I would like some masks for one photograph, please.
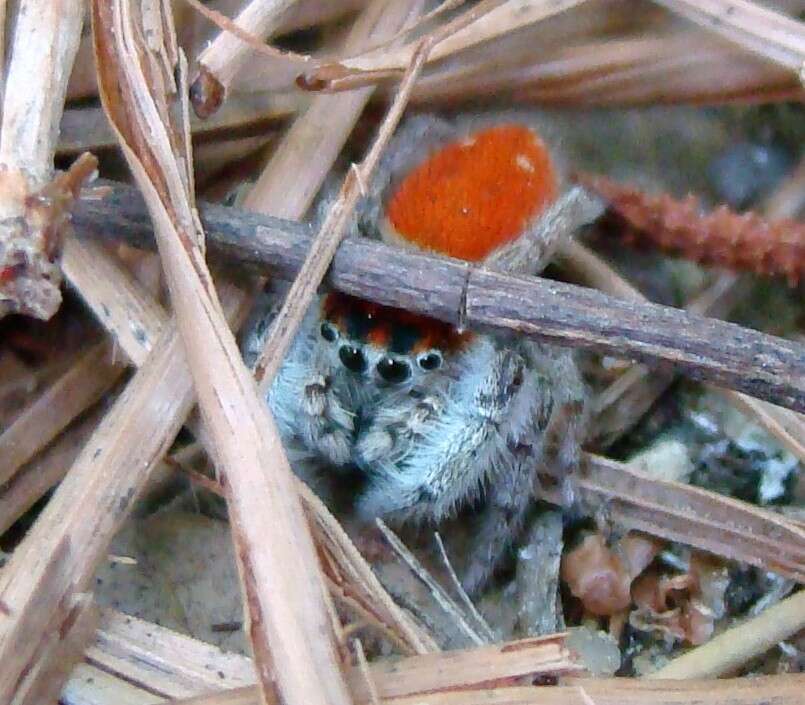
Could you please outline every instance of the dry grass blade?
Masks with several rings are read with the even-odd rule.
[[[450,560],[439,532],[434,532],[434,539],[438,547],[440,556],[445,567],[450,577],[454,589],[463,603],[467,611],[474,619],[486,638],[486,643],[494,643],[497,638],[495,634],[487,622],[480,613],[465,590],[460,581]]]
[[[298,487],[319,543],[330,555],[338,575],[329,575],[335,587],[357,603],[367,613],[371,615],[395,634],[407,650],[419,654],[432,653],[439,650],[432,638],[414,623],[413,619],[396,604],[382,586],[371,568],[363,558],[337,521],[321,501],[303,482],[299,480]]]
[[[438,61],[474,46],[500,38],[509,33],[570,9],[581,4],[587,0],[562,0],[550,2],[546,0],[531,0],[526,2],[508,3],[487,0],[468,10],[455,21],[460,21],[465,26],[441,37],[433,44],[433,48],[428,57],[428,61]],[[391,76],[400,75],[412,64],[418,48],[416,41],[394,50],[384,48],[374,49],[367,53],[315,68],[304,77],[304,83],[317,89],[336,90],[346,90]]]
[[[657,2],[703,26],[799,74],[802,80],[805,76],[805,26],[799,21],[753,2],[745,0],[654,0]]]
[[[614,461],[588,453],[585,466],[578,476],[579,489],[595,507],[603,501],[613,522],[671,540],[688,544],[728,558],[742,561],[805,583],[805,531],[801,525],[753,505],[685,484],[655,480]]]
[[[105,107],[120,136],[123,151],[146,198],[155,223],[160,251],[200,407],[214,445],[212,452],[231,492],[231,519],[250,622],[248,631],[256,657],[262,695],[276,692],[288,704],[348,703],[350,698],[342,677],[330,627],[330,616],[313,545],[278,433],[239,355],[204,260],[204,241],[194,209],[185,120],[176,126],[171,118],[174,66],[183,71],[175,46],[169,6],[154,6],[163,34],[145,41],[141,18],[129,4],[122,0],[109,7],[93,2],[93,25],[100,87]],[[174,154],[185,157],[181,165]]]

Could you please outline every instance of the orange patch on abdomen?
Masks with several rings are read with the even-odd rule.
[[[388,220],[396,235],[419,248],[470,261],[480,261],[497,248],[517,238],[546,206],[556,198],[558,187],[557,178],[546,146],[536,134],[523,125],[511,124],[490,128],[470,136],[464,141],[451,143],[433,155],[407,175],[389,200],[386,210]]]

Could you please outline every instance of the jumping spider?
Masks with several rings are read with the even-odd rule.
[[[459,331],[440,321],[331,292],[312,307],[267,397],[298,473],[309,480],[311,467],[331,473],[356,466],[366,477],[366,487],[357,499],[357,512],[366,519],[438,521],[483,495],[486,505],[464,576],[465,587],[474,592],[483,585],[519,529],[527,505],[534,492],[536,472],[547,463],[567,476],[577,464],[584,425],[585,388],[569,350],[523,339]],[[547,149],[537,133],[524,124],[457,125],[431,118],[409,120],[394,139],[360,208],[354,233],[472,261],[481,266],[529,276],[539,273],[562,240],[598,214],[598,206],[577,187],[560,194],[560,182]]]

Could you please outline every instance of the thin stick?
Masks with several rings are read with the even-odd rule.
[[[402,558],[412,571],[429,589],[436,603],[443,609],[446,614],[452,618],[459,629],[476,645],[482,645],[490,643],[483,637],[469,624],[464,613],[456,603],[396,535],[388,527],[381,519],[377,518],[376,523],[386,539],[398,555]]]
[[[805,350],[802,345],[723,322],[655,304],[625,301],[577,286],[534,278],[520,278],[478,269],[465,262],[405,251],[372,240],[348,238],[342,242],[328,272],[328,283],[344,293],[431,316],[455,325],[511,332],[570,346],[590,348],[619,357],[630,357],[650,363],[671,364],[692,377],[729,387],[798,411],[805,411]],[[308,229],[299,225],[218,206],[201,206],[201,216],[209,236],[209,247],[223,256],[266,267],[279,276],[290,278],[297,272],[311,241]],[[100,233],[99,224],[105,222],[105,232],[141,244],[148,242],[149,228],[142,223],[143,208],[133,189],[116,188],[104,202],[79,203],[72,219],[84,231]]]
[[[805,589],[770,607],[758,616],[730,629],[715,637],[703,645],[689,651],[648,676],[649,679],[685,679],[717,677],[733,671],[751,659],[765,652],[780,642],[790,638],[805,627]]]

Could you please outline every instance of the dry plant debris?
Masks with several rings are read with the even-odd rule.
[[[699,200],[694,195],[680,200],[666,194],[651,195],[632,187],[623,186],[603,176],[582,175],[580,181],[605,197],[616,220],[612,225],[613,232],[627,245],[652,246],[673,255],[678,255],[700,263],[754,272],[762,275],[783,277],[794,287],[805,274],[805,225],[795,220],[771,222],[754,213],[736,213],[724,205],[709,213],[703,213]]]
[[[97,163],[93,155],[85,154],[66,172],[40,188],[25,172],[7,167],[0,171],[0,188],[4,196],[0,229],[0,317],[12,313],[21,313],[47,319],[57,311],[61,301],[60,287],[61,275],[59,260],[63,240],[67,232],[70,208],[85,182],[92,178]]]
[[[719,321],[734,304],[752,307],[745,278],[689,273],[670,284],[656,259],[644,260],[660,295],[678,285],[689,312],[644,302],[641,273],[617,250],[612,258],[627,276],[577,242],[561,252],[565,274],[605,293],[545,279],[528,281],[343,235],[388,138],[407,107],[477,109],[471,101],[572,106],[785,101],[803,96],[803,2],[790,0],[771,5],[737,0],[622,2],[511,0],[424,2],[273,0],[191,2],[171,12],[167,0],[93,2],[94,31],[81,37],[83,6],[24,0],[1,8],[10,29],[0,142],[0,311],[49,318],[59,309],[61,276],[73,289],[53,324],[78,324],[82,342],[59,349],[15,315],[0,321],[0,548],[12,551],[0,573],[0,701],[26,705],[60,699],[64,705],[147,704],[178,698],[199,705],[270,702],[597,703],[795,704],[801,700],[803,659],[805,547],[802,474],[805,384],[801,307],[793,325],[773,327],[780,338]],[[661,365],[656,373],[595,357],[600,437],[618,458],[670,426],[662,417],[688,402],[671,385],[672,368],[732,389],[718,392],[778,438],[776,451],[752,440],[712,442],[707,459],[690,444],[676,443],[695,470],[668,478],[663,453],[645,455],[643,470],[588,452],[573,487],[588,516],[580,522],[565,511],[550,468],[544,468],[542,498],[558,504],[538,515],[528,535],[545,549],[517,557],[517,577],[505,574],[476,607],[459,589],[450,561],[460,555],[465,518],[442,529],[446,545],[436,559],[409,533],[398,546],[422,579],[427,600],[416,602],[414,580],[384,586],[342,526],[312,491],[293,476],[254,383],[232,340],[267,273],[297,282],[257,372],[265,388],[319,284],[464,326],[507,331]],[[239,562],[254,659],[226,653],[148,622],[97,609],[90,593],[95,569],[127,515],[150,505],[179,465],[193,484],[192,501],[226,503]],[[620,219],[621,243],[631,239],[701,262],[779,276],[801,288],[805,243],[800,221],[802,166],[771,195],[767,211],[754,201],[747,213],[649,194],[678,189],[619,187],[643,165],[617,163],[590,181]],[[148,205],[131,189],[109,181],[75,198],[97,163],[86,154],[63,174],[53,170],[60,121],[65,155],[98,150],[104,175],[115,175],[115,133]],[[736,486],[746,486],[739,472],[760,465],[786,504],[781,510],[687,483],[720,471]],[[151,254],[127,256],[123,242],[159,247],[165,272],[137,281],[132,262]],[[361,166],[344,168],[337,159],[361,153],[379,104],[393,96],[390,113]],[[596,665],[615,651],[624,674],[656,669],[649,679],[597,677]],[[350,525],[344,524],[380,570],[389,557]],[[467,634],[480,647],[440,653],[450,630]],[[311,214],[307,211],[339,175],[347,174],[340,194]],[[620,641],[599,635],[595,657],[580,646],[594,628],[607,627]],[[196,203],[197,193],[222,200],[235,189],[237,208]],[[241,193],[267,155],[272,156],[245,200]],[[318,241],[300,220],[307,216],[320,226]],[[759,678],[713,679],[738,673],[772,674]],[[210,123],[189,119],[190,102]],[[563,621],[588,627],[566,634]],[[292,31],[290,42],[262,44]],[[190,56],[193,87],[180,45]],[[94,43],[99,74],[90,69]],[[112,129],[96,103],[102,98]]]

